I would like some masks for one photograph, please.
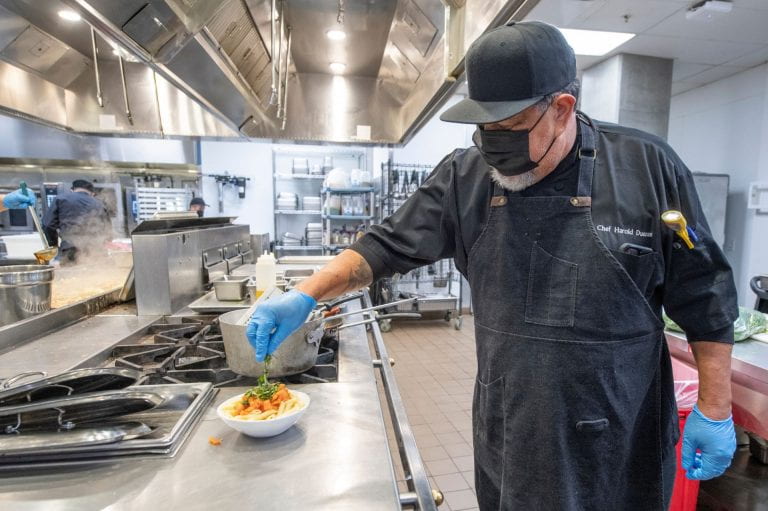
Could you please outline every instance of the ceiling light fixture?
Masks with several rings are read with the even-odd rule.
[[[326,32],[326,36],[330,39],[336,41],[344,40],[346,37],[346,33],[342,30],[333,29]]]
[[[81,20],[81,15],[76,12],[71,10],[65,9],[67,10],[62,10],[58,11],[59,17],[67,21],[76,22]]]
[[[346,64],[337,62],[334,62],[329,64],[329,66],[331,70],[334,74],[340,74],[344,72],[346,68]]]
[[[636,34],[632,33],[600,31],[560,28],[567,42],[574,50],[577,55],[590,56],[603,56],[633,38]]]

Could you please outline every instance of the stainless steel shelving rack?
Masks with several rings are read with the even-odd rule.
[[[417,296],[417,301],[397,308],[397,312],[443,312],[445,321],[452,321],[457,331],[462,325],[461,306],[463,294],[463,279],[455,267],[452,259],[444,259],[426,267],[418,268],[405,275],[395,274],[391,279],[382,279],[376,286],[377,303],[385,303],[401,297]],[[418,188],[426,179],[433,167],[428,165],[400,163],[390,161],[382,163],[380,205],[382,218],[386,218],[397,210]],[[381,322],[382,331],[388,331],[392,326],[387,320]]]
[[[323,183],[329,168],[323,167],[325,157],[333,158],[333,167],[340,167],[350,170],[356,168],[365,170],[367,166],[366,149],[342,148],[320,148],[286,147],[276,146],[272,152],[273,174],[275,251],[278,256],[284,253],[314,255],[327,255],[334,254],[348,245],[331,244],[331,228],[342,220],[361,220],[357,217],[326,214],[323,209],[327,193],[337,193],[336,190],[324,188]],[[307,222],[318,222],[323,224],[322,243],[310,245],[306,243],[305,229]],[[279,209],[277,199],[280,192],[295,192],[300,199],[296,209]],[[300,245],[281,245],[281,237],[286,232],[301,234],[304,239]],[[316,210],[302,210],[304,196],[315,196],[320,198],[320,207]],[[293,158],[307,159],[308,165],[306,173],[294,173]],[[375,200],[371,200],[371,205],[375,207]],[[316,173],[318,167],[324,172]],[[353,193],[350,191],[341,191],[341,193]]]
[[[331,239],[334,228],[340,224],[351,223],[358,225],[363,224],[366,229],[376,220],[376,197],[375,188],[371,187],[335,188],[324,188],[322,192],[322,209],[324,245],[327,251],[334,253],[346,248],[355,240],[350,238],[349,243],[336,243]],[[361,198],[362,214],[331,214],[330,207],[331,198],[336,196],[342,201],[349,198]]]

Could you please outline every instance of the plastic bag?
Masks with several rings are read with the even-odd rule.
[[[681,381],[674,381],[675,399],[679,410],[692,410],[697,401],[699,385],[698,380],[685,380]]]
[[[745,340],[755,334],[768,331],[768,316],[756,310],[739,307],[739,316],[734,323],[734,339],[736,342]],[[683,330],[670,318],[663,312],[663,318],[666,328],[674,331],[683,332]]]

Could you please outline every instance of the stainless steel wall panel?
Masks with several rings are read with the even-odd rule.
[[[90,133],[117,132],[139,134],[159,133],[161,129],[157,104],[154,95],[154,84],[151,69],[141,64],[125,63],[126,80],[131,107],[133,124],[130,123],[125,113],[122,86],[118,64],[116,61],[102,61],[100,65],[102,91],[104,106],[100,107],[96,100],[96,84],[91,73],[85,73],[72,83],[66,94],[68,124],[74,131]]]
[[[3,49],[16,39],[26,28],[30,23],[23,18],[0,6],[0,49]]]
[[[412,1],[406,2],[401,18],[396,19],[396,23],[404,28],[402,34],[405,38],[423,57],[426,56],[434,40],[438,33],[438,28],[427,16],[416,3]]]
[[[192,229],[179,232],[156,234],[136,234],[132,236],[136,287],[136,300],[139,314],[171,314],[185,307],[205,292],[205,281],[202,256],[204,251],[240,242],[246,243],[250,240],[249,227],[245,225],[229,225],[204,229]]]
[[[45,79],[65,88],[71,85],[74,80],[83,73],[91,70],[91,61],[87,58],[72,48],[68,48],[66,52],[49,68],[45,75]]]
[[[48,82],[29,72],[0,60],[0,81],[3,85],[0,89],[0,107],[9,112],[40,119],[57,126],[66,126],[67,120],[64,90],[52,83]]]
[[[123,31],[152,55],[156,55],[160,50],[175,37],[181,26],[173,12],[161,2],[148,3],[125,23],[122,27]]]
[[[372,130],[370,142],[384,142],[396,140],[402,129],[398,116],[398,106],[383,89],[380,80],[369,78],[296,73],[289,75],[287,123],[284,137],[299,140],[318,140],[328,142],[345,142],[356,141],[356,125],[370,125]],[[258,136],[268,138],[274,136],[268,132]]]

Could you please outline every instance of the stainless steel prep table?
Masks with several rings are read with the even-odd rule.
[[[339,382],[296,386],[311,395],[311,406],[295,427],[283,434],[270,439],[251,439],[230,429],[216,417],[215,406],[244,388],[223,388],[176,458],[124,461],[81,469],[8,477],[0,480],[0,508],[19,510],[139,510],[164,508],[194,510],[255,508],[280,511],[319,509],[350,510],[401,510],[400,505],[368,343],[364,326],[357,326],[341,331]],[[222,446],[213,446],[208,443],[208,436],[223,438]],[[79,341],[76,336],[59,339],[70,347]],[[27,358],[26,370],[38,367]],[[94,320],[103,321],[102,315],[83,322]]]

